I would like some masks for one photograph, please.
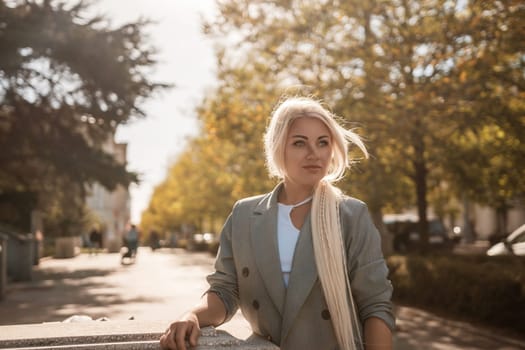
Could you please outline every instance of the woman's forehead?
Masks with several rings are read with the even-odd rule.
[[[290,125],[289,134],[298,132],[315,133],[325,133],[330,134],[329,128],[323,121],[316,117],[302,116],[301,117],[295,118]]]

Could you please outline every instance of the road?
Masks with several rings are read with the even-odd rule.
[[[121,265],[119,254],[80,255],[72,259],[45,259],[35,268],[33,282],[9,283],[6,297],[0,304],[0,325],[37,323],[63,320],[74,315],[86,315],[94,319],[106,317],[112,320],[162,320],[168,324],[197,302],[207,286],[205,276],[212,271],[213,257],[206,253],[189,253],[179,249],[153,252],[146,248],[140,248],[136,264]],[[394,337],[396,350],[428,349],[433,350],[458,350],[491,349],[510,350],[525,349],[525,342],[497,335],[491,330],[475,327],[465,323],[443,319],[427,312],[413,308],[397,306],[396,311],[398,329]],[[251,333],[248,325],[239,312],[232,321],[220,327],[238,338],[246,339]]]

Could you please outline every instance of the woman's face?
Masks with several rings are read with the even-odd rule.
[[[321,120],[311,117],[301,117],[294,120],[290,127],[287,135],[284,155],[285,167],[285,182],[296,184],[303,186],[313,187],[326,175],[332,155],[332,137],[328,128]]]

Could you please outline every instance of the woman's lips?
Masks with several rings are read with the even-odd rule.
[[[308,171],[313,172],[314,172],[318,171],[322,169],[321,166],[313,165],[307,165],[309,166],[304,166],[303,168]]]

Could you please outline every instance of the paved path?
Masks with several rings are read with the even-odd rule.
[[[122,266],[118,254],[80,255],[72,259],[45,259],[35,269],[33,282],[9,284],[5,300],[0,303],[0,325],[36,323],[62,320],[74,315],[87,315],[93,318],[107,317],[112,320],[156,320],[165,321],[166,325],[198,301],[207,286],[204,276],[212,271],[213,257],[206,253],[188,253],[182,250],[165,250],[152,253],[149,249],[141,248],[135,264]],[[396,307],[398,330],[395,335],[395,350],[427,349],[432,350],[454,350],[495,349],[506,350],[525,349],[525,343],[496,335],[493,331],[477,328],[465,323],[450,321],[414,308]],[[239,313],[232,321],[221,327],[242,340],[250,335],[250,328]]]

